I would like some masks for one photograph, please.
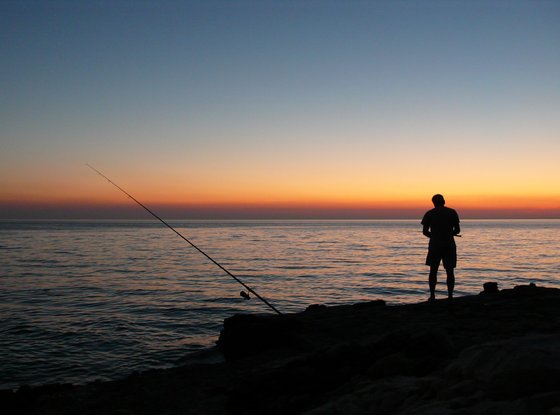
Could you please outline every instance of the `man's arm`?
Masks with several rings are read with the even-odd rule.
[[[425,213],[422,219],[421,223],[423,226],[423,235],[424,235],[429,238],[431,238],[430,225],[431,220],[430,219],[430,212],[432,211],[429,211]]]
[[[456,211],[454,211],[455,217],[455,223],[453,229],[454,233],[452,234],[456,235],[460,234],[460,228],[459,221],[460,223],[459,217]]]
[[[460,227],[459,223],[456,223],[454,226],[454,233],[452,234],[456,235],[460,234]]]

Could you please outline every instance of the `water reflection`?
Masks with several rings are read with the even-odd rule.
[[[2,258],[0,325],[0,384],[7,385],[24,382],[61,381],[82,381],[95,377],[112,377],[130,370],[171,364],[188,352],[213,343],[224,318],[236,312],[269,312],[258,300],[245,301],[239,296],[240,286],[171,232],[153,222],[92,222],[50,223],[0,223],[0,254]],[[418,301],[427,299],[427,270],[424,264],[427,241],[422,235],[418,221],[375,221],[293,222],[174,222],[181,232],[283,311],[299,311],[313,303],[338,304],[382,298],[393,303]],[[497,281],[502,289],[529,282],[559,287],[560,221],[463,221],[463,236],[458,242],[457,295],[478,293],[484,281]]]

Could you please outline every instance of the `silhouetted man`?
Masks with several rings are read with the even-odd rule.
[[[457,212],[453,209],[444,206],[445,202],[444,198],[441,194],[437,194],[432,197],[434,208],[425,213],[421,223],[423,226],[423,234],[430,239],[428,252],[426,260],[426,265],[430,266],[429,280],[430,296],[429,301],[435,300],[435,290],[437,282],[437,275],[440,263],[442,262],[447,274],[448,299],[452,299],[455,281],[454,272],[457,261],[457,257],[456,246],[454,236],[460,234],[459,218]]]

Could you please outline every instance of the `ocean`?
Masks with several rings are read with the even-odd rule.
[[[211,347],[216,341],[224,319],[236,313],[271,313],[270,309],[256,298],[245,300],[238,293],[244,288],[167,228],[155,221],[0,221],[0,389],[57,382],[80,383],[121,378],[135,371],[173,366],[188,354]],[[311,304],[337,305],[380,299],[396,304],[424,301],[428,298],[427,268],[424,264],[427,243],[418,220],[336,221],[169,221],[177,230],[284,313],[302,311]],[[459,260],[456,272],[456,296],[477,294],[485,281],[496,281],[501,289],[529,283],[560,288],[560,220],[463,220],[461,238],[457,238]],[[442,268],[437,296],[446,297],[445,272]]]

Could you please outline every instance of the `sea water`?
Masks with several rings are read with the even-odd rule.
[[[271,313],[271,309],[255,298],[246,301],[238,293],[244,288],[158,221],[2,221],[0,225],[0,389],[56,382],[82,383],[97,379],[115,379],[140,370],[172,366],[187,354],[214,345],[224,319],[236,313]],[[418,221],[171,221],[176,229],[283,312],[300,312],[311,304],[335,305],[382,299],[391,304],[425,301],[428,295],[426,256],[427,240],[422,234]],[[459,260],[456,272],[456,296],[477,294],[485,281],[496,281],[502,289],[529,283],[560,288],[560,220],[466,220],[462,222],[462,238],[457,238]],[[438,296],[445,297],[445,272],[441,271]]]

